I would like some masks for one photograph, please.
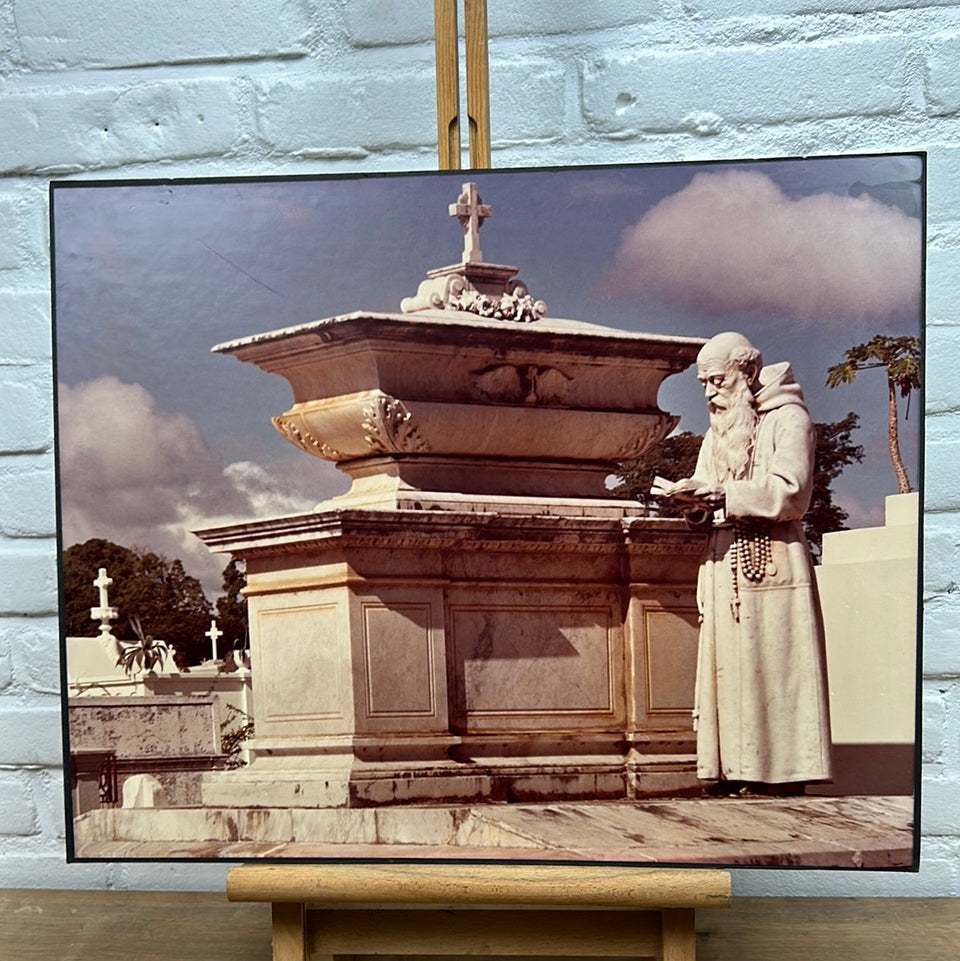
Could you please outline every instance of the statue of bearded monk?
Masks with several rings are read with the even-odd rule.
[[[707,794],[800,794],[807,783],[831,779],[831,745],[822,619],[810,551],[800,523],[809,506],[813,483],[815,434],[803,397],[787,362],[763,368],[760,352],[741,334],[723,332],[707,342],[697,358],[697,374],[705,393],[710,419],[693,477],[672,484],[659,480],[654,492],[677,500],[690,523],[710,532],[698,579],[698,602],[701,616],[694,714],[699,778],[710,781]]]

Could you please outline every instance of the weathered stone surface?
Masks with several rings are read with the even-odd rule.
[[[78,853],[83,857],[156,857],[157,838],[164,837],[163,850],[193,857],[248,858],[262,856],[297,858],[352,857],[364,859],[388,857],[493,858],[582,861],[591,860],[642,863],[696,863],[894,868],[911,864],[913,803],[909,798],[811,798],[744,800],[723,799],[653,800],[621,804],[515,805],[292,812],[296,841],[282,840],[291,828],[291,811],[270,809],[250,813],[237,810],[165,812],[104,809],[82,817],[77,824]]]
[[[624,502],[529,499],[524,513],[494,513],[486,502],[459,495],[456,510],[333,510],[203,532],[208,545],[246,559],[256,725],[250,767],[207,777],[204,803],[230,806],[242,799],[269,806],[355,807],[433,802],[521,801],[548,798],[624,798],[637,794],[690,790],[690,714],[696,647],[695,573],[703,538],[680,521],[635,518]],[[652,740],[660,746],[656,764],[641,757]]]

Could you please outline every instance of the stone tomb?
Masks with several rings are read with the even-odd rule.
[[[690,713],[698,636],[694,588],[702,540],[680,521],[642,517],[637,506],[609,498],[604,481],[616,463],[658,443],[678,422],[656,403],[661,381],[692,364],[702,340],[618,331],[579,321],[551,319],[509,266],[483,263],[476,232],[488,212],[469,183],[452,210],[466,233],[461,263],[432,271],[398,314],[356,312],[215,347],[289,380],[295,404],[273,422],[285,437],[307,453],[336,462],[353,480],[351,491],[304,514],[199,532],[207,546],[246,561],[256,724],[248,768],[207,775],[202,800],[208,806],[351,807],[412,803],[610,799],[676,793],[695,784]]]

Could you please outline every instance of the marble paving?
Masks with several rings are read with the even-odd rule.
[[[76,855],[86,858],[209,858],[243,860],[251,858],[418,859],[561,861],[594,861],[638,863],[839,867],[883,869],[911,865],[913,800],[907,797],[788,798],[784,799],[676,799],[630,802],[488,805],[473,807],[418,807],[304,812],[258,809],[228,812],[197,809],[176,812],[189,820],[191,813],[208,825],[206,840],[161,840],[138,831],[136,809],[97,813],[115,815],[109,824],[78,826]]]

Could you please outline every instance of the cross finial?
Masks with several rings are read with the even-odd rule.
[[[111,626],[110,621],[117,617],[117,609],[109,606],[109,602],[107,588],[114,582],[107,574],[106,569],[101,567],[98,572],[97,578],[92,582],[94,587],[98,588],[99,594],[99,605],[91,609],[91,619],[101,621],[100,629],[102,639],[112,638]]]
[[[99,568],[98,576],[93,582],[93,586],[97,587],[99,591],[99,606],[105,608],[109,606],[107,588],[113,584],[113,580],[108,576],[105,568]]]
[[[217,640],[224,633],[218,629],[216,619],[212,619],[210,629],[204,634],[211,640],[212,658],[213,662],[217,660]]]
[[[462,263],[482,263],[482,252],[479,245],[479,230],[485,220],[492,215],[491,207],[482,203],[482,199],[478,195],[475,183],[465,183],[462,188],[462,192],[456,203],[449,205],[449,215],[457,217],[464,230],[464,247],[462,255]]]

